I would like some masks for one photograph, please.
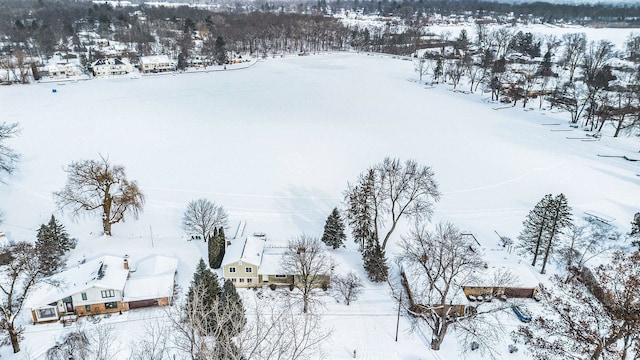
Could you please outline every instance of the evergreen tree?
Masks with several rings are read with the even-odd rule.
[[[532,266],[535,266],[539,255],[544,255],[541,273],[545,272],[549,256],[557,246],[559,241],[558,237],[563,233],[564,229],[571,225],[571,209],[564,194],[559,194],[554,199],[550,193],[540,200],[531,211],[523,223],[523,229],[518,238],[520,240],[519,247],[525,252],[533,255]]]
[[[222,37],[218,36],[216,39],[214,48],[215,58],[216,62],[220,65],[225,64],[227,60],[226,47],[226,43]]]
[[[325,224],[324,231],[323,235],[321,240],[326,244],[334,249],[336,249],[343,245],[346,238],[345,231],[345,227],[337,208],[334,208],[332,212],[328,217]]]
[[[640,248],[640,212],[638,212],[634,215],[634,219],[631,223],[632,227],[630,232],[629,232],[628,236],[632,238],[632,245]]]
[[[562,194],[557,195],[549,205],[547,230],[545,235],[544,244],[544,255],[541,273],[544,275],[549,255],[553,252],[554,248],[559,244],[558,235],[561,235],[566,228],[572,224],[571,215],[571,209],[565,196]]]
[[[437,84],[438,83],[438,79],[443,75],[443,62],[442,57],[438,57],[437,61],[436,59],[436,64],[433,72],[434,76],[434,80]]]
[[[221,289],[217,275],[207,268],[207,266],[203,259],[201,259],[197,267],[187,295],[187,307],[193,302],[197,286],[202,290],[199,295],[202,297],[199,301],[202,305],[203,309],[203,315],[206,316],[206,321],[205,326],[207,331],[212,332],[216,329],[216,317],[212,314],[207,316],[206,314],[216,311],[221,294]]]
[[[549,77],[554,76],[552,69],[551,55],[550,51],[547,51],[544,56],[542,61],[539,66],[536,73],[537,76],[545,77]]]
[[[538,257],[541,253],[542,249],[542,245],[546,231],[548,212],[553,199],[551,194],[547,194],[535,205],[534,209],[530,211],[523,223],[523,229],[518,237],[519,241],[518,247],[521,249],[524,254],[529,254],[533,255],[532,266],[535,266]]]
[[[207,244],[208,250],[208,255],[209,265],[210,267],[215,269],[220,268],[215,266],[216,262],[216,260],[218,257],[218,238],[219,236],[217,228],[214,228],[213,234],[210,239],[209,237]],[[206,238],[205,241],[207,240]]]
[[[386,281],[388,277],[388,266],[386,263],[386,258],[385,251],[381,247],[379,241],[376,240],[368,246],[363,255],[364,261],[364,268],[366,271],[370,280],[374,282],[379,282]]]
[[[371,169],[352,190],[348,192],[348,198],[347,200],[349,208],[347,212],[347,219],[352,231],[353,239],[359,246],[361,253],[367,248],[367,244],[376,237],[375,223],[374,220],[376,208],[374,197],[374,188],[375,174]]]
[[[230,280],[226,280],[223,286],[221,300],[221,305],[220,309],[226,316],[220,318],[228,319],[224,325],[222,335],[232,337],[238,335],[244,328],[246,321],[242,300],[237,292],[235,287]]]
[[[217,256],[215,260],[213,268],[218,270],[221,266],[226,250],[226,237],[224,233],[224,228],[220,227],[218,231],[217,244],[218,251],[217,252]]]
[[[58,222],[52,214],[49,224],[42,224],[37,233],[36,248],[36,252],[40,262],[41,271],[46,275],[51,275],[61,268],[64,264],[64,256],[69,250],[75,247],[76,240],[70,238],[63,225]]]

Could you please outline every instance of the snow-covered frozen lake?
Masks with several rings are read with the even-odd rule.
[[[23,156],[17,173],[0,187],[0,205],[5,217],[1,229],[17,240],[35,240],[35,230],[54,213],[81,242],[79,248],[99,252],[112,246],[87,244],[102,229],[97,218],[84,218],[75,222],[56,210],[52,192],[63,188],[66,178],[63,167],[76,160],[97,159],[100,154],[125,167],[129,179],[137,180],[148,201],[140,219],[114,225],[114,244],[126,247],[128,239],[149,237],[151,232],[160,245],[181,239],[180,219],[188,201],[204,197],[223,205],[229,212],[231,223],[246,219],[251,230],[265,232],[272,238],[285,240],[302,233],[320,236],[328,213],[336,206],[340,207],[344,188],[362,171],[390,156],[432,166],[444,196],[436,206],[434,221],[449,220],[464,230],[473,232],[483,245],[493,246],[498,240],[495,232],[515,238],[528,211],[547,193],[565,193],[577,217],[588,209],[608,215],[625,233],[640,202],[640,164],[596,155],[638,154],[638,138],[613,139],[605,136],[599,141],[585,141],[584,131],[569,127],[567,114],[538,110],[536,99],[529,111],[488,102],[488,95],[458,93],[445,86],[430,88],[417,84],[412,62],[379,55],[353,54],[332,54],[303,57],[294,56],[261,61],[249,69],[201,74],[172,75],[0,87],[0,107],[3,120],[20,122],[21,134],[9,144]],[[348,358],[352,348],[370,348],[368,359],[426,358],[424,341],[417,335],[402,335],[406,342],[394,343],[392,337],[395,324],[394,305],[383,286],[368,289],[369,293],[352,308],[329,309],[332,314],[355,312],[358,317],[327,316],[329,326],[344,327],[334,337],[331,358]],[[173,250],[181,255],[180,282],[186,286],[191,277],[183,258],[197,259],[197,248],[180,249],[174,245]],[[455,340],[452,336],[442,359],[455,353]]]

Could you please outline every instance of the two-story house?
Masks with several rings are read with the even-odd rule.
[[[107,255],[85,262],[53,276],[49,280],[58,286],[43,286],[32,297],[29,302],[34,323],[56,321],[65,315],[76,315],[81,316],[119,312],[146,306],[169,305],[173,297],[175,278],[178,264],[178,260],[174,258],[156,255],[143,259],[136,264],[136,268],[131,268],[127,257],[119,257]]]

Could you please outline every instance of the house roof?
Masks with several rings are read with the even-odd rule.
[[[155,255],[144,259],[137,263],[135,269],[132,269],[130,277],[125,286],[124,291],[123,301],[127,302],[131,301],[153,299],[172,296],[176,271],[178,266],[178,259],[159,255]]]
[[[283,257],[287,249],[286,247],[282,247],[270,246],[267,243],[267,247],[265,247],[263,254],[262,261],[258,270],[258,275],[283,275],[284,273],[281,265]]]
[[[173,61],[171,61],[167,55],[156,55],[152,56],[144,56],[140,58],[140,62],[144,64],[156,63],[173,63]]]
[[[496,284],[494,279],[499,278],[506,272],[510,272],[513,276],[513,281],[503,285],[508,287],[521,288],[535,288],[539,286],[540,281],[532,270],[530,266],[520,263],[495,261],[490,263],[487,269],[478,269],[475,274],[476,276],[471,280],[466,283],[460,284],[464,286],[495,286],[501,284]]]
[[[261,265],[263,251],[266,241],[265,237],[259,236],[246,236],[232,241],[230,245],[227,246],[222,263],[223,266],[240,261],[257,266]]]
[[[51,280],[59,284],[48,291],[36,300],[38,305],[46,305],[90,288],[96,288],[120,290],[124,289],[129,271],[123,267],[123,257],[106,255],[101,257],[85,262],[62,272],[51,277]]]

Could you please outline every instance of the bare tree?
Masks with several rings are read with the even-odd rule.
[[[192,200],[188,205],[182,220],[182,228],[189,234],[196,234],[200,237],[201,235],[205,242],[213,237],[214,231],[217,227],[226,227],[228,224],[228,216],[223,207],[206,199]]]
[[[482,267],[484,262],[468,238],[463,236],[455,226],[449,223],[439,223],[433,232],[428,231],[423,225],[419,224],[400,244],[402,253],[399,259],[404,271],[410,278],[407,285],[413,296],[414,302],[420,306],[412,311],[418,322],[416,326],[426,324],[432,331],[431,349],[439,350],[450,326],[457,326],[462,332],[466,332],[468,336],[480,337],[483,333],[473,331],[477,327],[471,323],[478,321],[484,321],[486,315],[501,310],[497,308],[479,312],[478,308],[468,307],[461,313],[455,309],[454,299],[461,295],[462,288],[458,285],[472,279],[476,270]]]
[[[583,33],[570,33],[562,35],[563,51],[563,57],[562,62],[569,73],[568,83],[573,82],[575,71],[582,62],[586,47],[586,35]]]
[[[6,145],[6,141],[14,137],[18,132],[18,123],[11,123],[1,122],[0,125],[0,181],[4,175],[10,175],[15,169],[16,164],[19,159],[19,155]]]
[[[137,182],[127,180],[124,167],[120,165],[114,165],[102,156],[100,161],[86,160],[74,162],[65,169],[68,175],[67,183],[63,190],[54,193],[58,205],[61,209],[70,208],[74,216],[79,216],[85,212],[99,211],[101,214],[104,234],[111,236],[111,225],[124,220],[125,213],[129,213],[136,219],[143,208],[145,198],[138,186]]]
[[[414,70],[418,73],[419,77],[419,83],[422,84],[423,76],[427,74],[430,70],[430,65],[432,63],[423,56],[418,59],[415,59],[413,63],[414,63]]]
[[[331,258],[325,248],[325,246],[319,238],[302,235],[289,241],[288,247],[284,255],[281,260],[281,267],[285,273],[294,275],[293,286],[299,290],[301,299],[303,303],[303,312],[308,314],[310,305],[315,302],[316,294],[319,288],[327,288],[330,284],[330,278],[333,266]]]
[[[0,289],[2,297],[0,304],[0,328],[6,331],[2,344],[6,345],[11,344],[14,354],[20,351],[19,341],[24,328],[16,324],[15,322],[24,306],[26,298],[36,283],[43,277],[35,248],[33,245],[25,242],[21,242],[0,249]]]
[[[431,217],[433,210],[433,202],[439,200],[440,194],[434,173],[430,167],[418,165],[414,160],[407,160],[404,164],[398,159],[385,158],[383,162],[376,165],[360,175],[356,185],[350,185],[345,193],[345,200],[348,205],[346,212],[349,223],[353,229],[366,218],[371,225],[372,232],[368,241],[374,242],[380,239],[380,234],[385,221],[391,222],[381,244],[383,250],[399,222],[404,216],[418,220]],[[362,205],[367,202],[367,206]]]
[[[247,359],[264,360],[277,359],[288,360],[307,359],[318,352],[324,340],[328,338],[329,333],[322,328],[319,315],[311,313],[304,314],[296,313],[289,297],[280,298],[272,302],[263,303],[268,299],[253,299],[248,308],[247,324],[240,332],[233,336],[224,336],[225,328],[233,316],[233,309],[225,308],[232,311],[222,311],[222,302],[217,301],[212,304],[205,305],[206,290],[201,285],[192,289],[192,296],[189,305],[184,304],[168,309],[171,326],[171,341],[176,350],[192,359],[238,360]],[[208,328],[211,322],[217,325],[211,332]],[[214,319],[206,321],[207,316]]]
[[[587,97],[588,105],[585,124],[592,122],[597,108],[597,97],[603,89],[608,88],[608,80],[606,76],[603,76],[605,67],[613,55],[613,44],[607,40],[601,40],[598,42],[591,42],[586,49],[584,56],[582,60],[582,64],[584,75],[584,81],[587,86],[588,92]]]
[[[119,358],[120,350],[117,341],[117,336],[112,326],[101,324],[85,326],[80,325],[74,332],[68,333],[61,342],[57,342],[54,346],[47,350],[46,355],[46,360],[66,360],[70,359],[93,360],[107,360]]]
[[[541,288],[541,294],[545,305],[542,309],[546,309],[548,313],[534,319],[530,326],[521,326],[514,335],[527,344],[534,359],[589,359],[594,360],[615,358],[626,359],[630,346],[637,346],[640,323],[637,318],[640,307],[640,269],[637,265],[640,261],[640,253],[636,252],[629,254],[618,250],[613,256],[608,264],[601,266],[593,272],[583,269],[578,276],[574,276],[568,281],[558,276],[553,277],[554,289]]]
[[[444,71],[446,76],[449,78],[453,85],[455,90],[465,72],[465,68],[463,63],[460,59],[456,59],[452,60],[446,62]]]
[[[131,360],[160,360],[169,359],[169,343],[170,339],[169,332],[169,328],[164,322],[156,321],[151,321],[146,323],[145,332],[141,338],[135,341],[130,348],[132,349],[130,357]]]
[[[335,275],[332,280],[332,286],[335,290],[338,295],[345,301],[346,305],[350,305],[350,302],[356,300],[362,291],[363,286],[362,281],[354,272],[350,272],[344,276],[340,275]]]

